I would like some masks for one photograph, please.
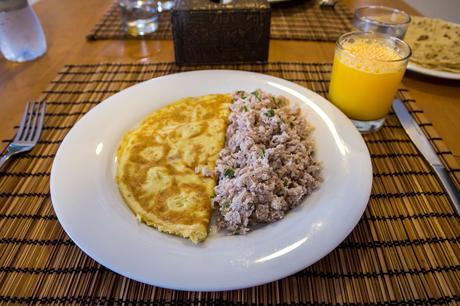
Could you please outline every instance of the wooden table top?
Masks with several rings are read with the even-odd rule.
[[[73,1],[51,0],[42,0],[32,7],[39,17],[47,38],[48,50],[44,56],[32,62],[20,63],[12,63],[0,57],[0,139],[11,138],[14,134],[13,126],[19,122],[26,101],[36,99],[65,64],[83,64],[103,62],[143,62],[174,61],[172,41],[103,40],[90,42],[85,39],[86,35],[111,5],[114,0],[83,0]],[[460,162],[460,138],[458,137],[460,129],[460,82],[433,78],[413,73],[407,72],[402,83],[407,87],[436,129]],[[310,62],[333,61],[334,43],[326,42],[271,40],[270,45],[269,61],[301,61]],[[402,1],[344,0],[351,9],[366,4],[385,4],[402,9],[412,14],[419,14]]]

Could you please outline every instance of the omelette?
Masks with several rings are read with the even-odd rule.
[[[229,113],[229,106],[232,101],[231,95],[221,94],[215,94],[198,97],[185,98],[161,108],[147,116],[139,126],[125,134],[118,146],[116,180],[124,200],[139,220],[163,232],[187,238],[197,244],[207,238],[212,209],[211,202],[217,180],[212,176],[219,153],[224,146]]]

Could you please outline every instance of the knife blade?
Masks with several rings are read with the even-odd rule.
[[[415,120],[408,111],[403,102],[399,99],[395,99],[393,102],[393,109],[395,113],[409,137],[419,151],[424,157],[433,169],[439,178],[443,186],[452,202],[453,203],[458,214],[460,214],[460,193],[455,186],[448,173],[431,144]]]

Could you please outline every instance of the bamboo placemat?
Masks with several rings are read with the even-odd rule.
[[[99,22],[95,25],[86,37],[89,40],[119,39],[142,39],[165,40],[172,40],[172,32],[171,15],[169,11],[164,12],[159,15],[158,28],[155,32],[141,37],[135,37],[128,34],[123,26],[121,18],[121,13],[119,8],[118,1],[116,1],[103,16]]]
[[[271,28],[271,38],[276,39],[299,40],[328,41],[334,41],[342,34],[350,31],[352,14],[342,3],[338,2],[334,8],[322,9],[316,0],[297,0],[283,4],[273,5],[272,9]],[[159,28],[156,32],[142,37],[137,38],[129,35],[123,28],[121,21],[121,14],[116,1],[104,15],[99,23],[98,22],[87,36],[88,40],[119,39],[155,39],[159,40],[172,39],[171,16],[170,12],[165,12],[160,15]]]
[[[313,305],[336,304],[366,305],[371,304],[395,305],[405,302],[409,304],[458,304],[460,300],[460,222],[444,191],[433,173],[404,132],[394,114],[390,114],[383,130],[364,136],[371,155],[374,172],[372,194],[367,208],[359,224],[342,244],[319,262],[296,274],[281,280],[257,287],[226,292],[195,292],[175,291],[147,285],[125,278],[106,269],[84,254],[66,235],[55,216],[50,199],[49,182],[51,164],[62,139],[79,118],[105,98],[135,83],[170,73],[210,67],[178,67],[171,63],[155,64],[123,64],[67,65],[39,99],[48,105],[42,137],[35,150],[16,158],[0,175],[0,302],[7,304],[16,303],[76,303],[107,304],[120,303],[184,305],[189,303],[222,305],[259,304]],[[325,95],[327,91],[331,64],[308,64],[283,62],[264,65],[224,66],[218,68],[249,70],[269,74],[290,80]],[[456,182],[460,183],[460,170],[451,154],[406,89],[401,89],[398,94],[427,134]]]
[[[350,31],[351,27],[351,20],[353,16],[351,12],[339,1],[334,8],[320,8],[318,1],[308,0],[302,0],[283,3],[272,6],[271,31],[271,38],[276,39],[323,41],[336,41],[340,35]]]

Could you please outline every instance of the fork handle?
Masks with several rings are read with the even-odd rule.
[[[0,157],[0,170],[2,169],[5,164],[6,164],[9,159],[13,154],[11,152],[7,150],[5,154],[4,155]]]

